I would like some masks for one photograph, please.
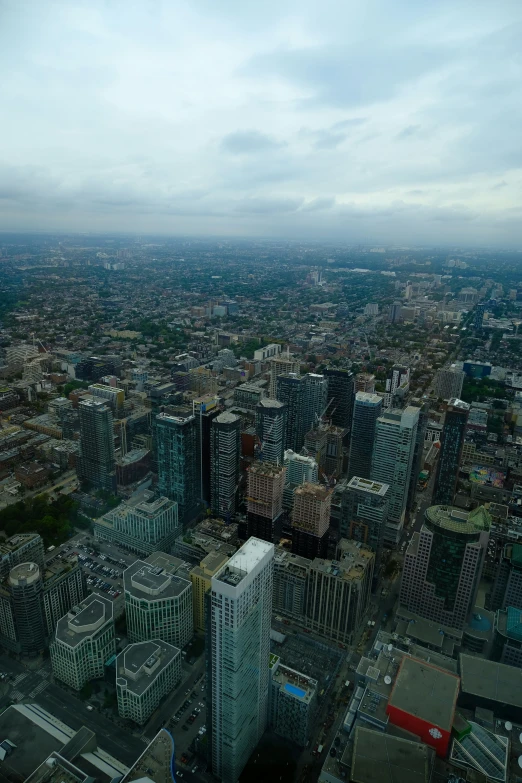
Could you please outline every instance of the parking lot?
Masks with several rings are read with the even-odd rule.
[[[123,571],[139,557],[116,545],[95,541],[87,533],[80,533],[68,541],[46,554],[46,560],[49,564],[58,559],[62,559],[72,554],[77,554],[80,566],[85,574],[89,592],[98,592],[115,601],[115,614],[119,615],[123,609]]]

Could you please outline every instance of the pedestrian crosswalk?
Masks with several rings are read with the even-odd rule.
[[[16,686],[21,682],[28,676],[28,672],[25,672],[18,674],[13,681],[13,685]]]
[[[40,683],[30,692],[29,697],[31,698],[35,698],[38,694],[42,692],[47,688],[48,684],[49,683],[45,681]]]
[[[24,694],[20,692],[21,691],[14,689],[11,693],[11,699],[16,702],[21,701],[24,697],[25,699]]]

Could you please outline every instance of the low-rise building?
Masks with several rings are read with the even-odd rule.
[[[116,685],[119,717],[130,719],[142,726],[158,706],[164,696],[173,690],[181,678],[181,654],[179,649],[160,639],[152,639],[147,641],[131,644],[124,649],[116,659]]]
[[[103,677],[105,664],[116,651],[115,632],[112,601],[97,594],[93,593],[78,605],[71,608],[69,612],[58,621],[54,640],[50,646],[51,662],[54,676],[61,680],[75,690],[81,690],[84,684],[90,680]]]

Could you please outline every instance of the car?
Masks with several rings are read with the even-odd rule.
[[[182,727],[182,728],[184,731],[188,731],[189,730],[189,726],[186,724],[185,723]]]
[[[183,772],[179,771],[177,771],[176,774],[176,778],[183,778]]]
[[[187,763],[188,759],[188,757],[186,753],[183,753],[181,757],[181,762],[183,763]]]

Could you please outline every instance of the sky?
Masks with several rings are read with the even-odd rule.
[[[450,244],[522,247],[522,1],[516,0],[387,0],[115,0],[0,0],[0,231],[120,232],[329,240],[375,244]]]

